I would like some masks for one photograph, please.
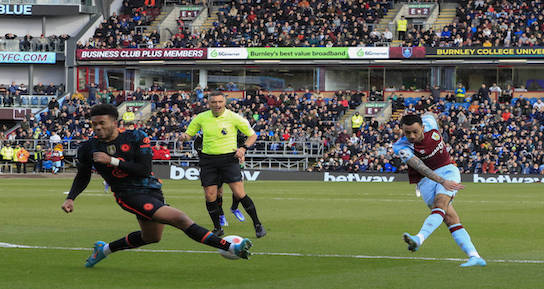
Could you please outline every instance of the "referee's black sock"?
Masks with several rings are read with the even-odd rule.
[[[219,209],[218,204],[216,199],[215,201],[211,202],[206,201],[206,206],[209,214],[211,218],[215,228],[221,228],[219,217]]]
[[[218,237],[208,230],[202,227],[195,223],[194,223],[189,227],[183,231],[191,238],[196,241],[219,249],[228,250],[230,246],[230,243]]]
[[[237,210],[238,208],[238,206],[240,202],[240,200],[236,198],[234,194],[232,194],[232,200],[231,211]]]
[[[260,225],[261,223],[257,216],[257,213],[253,202],[251,198],[247,195],[245,197],[240,200],[240,202],[243,206],[245,210],[250,216],[254,224],[254,226]]]
[[[118,251],[128,249],[136,248],[150,243],[145,241],[144,241],[142,237],[141,231],[135,231],[122,238],[115,241],[111,242],[108,244],[110,249],[112,253]]]
[[[224,215],[224,212],[222,207],[223,201],[223,200],[222,196],[218,196],[216,201],[218,206],[219,214],[220,215]]]

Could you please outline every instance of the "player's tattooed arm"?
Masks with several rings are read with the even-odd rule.
[[[417,157],[413,155],[406,163],[411,167],[417,171],[424,176],[442,185],[446,190],[451,191],[455,191],[463,189],[465,187],[461,184],[451,180],[447,180],[441,177],[432,170],[432,169],[425,165],[423,161]]]
[[[443,184],[445,180],[445,179],[436,174],[433,170],[426,166],[422,160],[415,156],[412,156],[407,162],[408,165],[417,171],[424,176],[438,183]]]

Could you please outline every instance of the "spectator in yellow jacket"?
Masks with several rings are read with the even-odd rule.
[[[352,117],[351,122],[352,120],[352,130],[354,133],[360,130],[362,125],[364,121],[364,118],[358,113],[360,112],[355,112],[355,113]]]
[[[11,162],[13,158],[13,148],[12,148],[10,143],[8,143],[0,150],[0,154],[2,155],[3,166],[2,164],[2,171],[5,172],[7,168],[9,163],[11,163]]]

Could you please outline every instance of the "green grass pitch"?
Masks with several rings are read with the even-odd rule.
[[[228,261],[215,253],[181,251],[216,251],[211,248],[195,242],[173,228],[166,228],[162,242],[142,248],[165,252],[126,251],[113,254],[92,269],[82,266],[91,250],[71,250],[67,248],[90,248],[96,240],[112,241],[138,228],[135,217],[119,208],[110,194],[104,194],[100,179],[95,177],[87,189],[76,201],[74,213],[67,215],[59,209],[65,196],[61,193],[70,189],[71,179],[0,179],[0,242],[49,248],[7,248],[0,246],[0,289],[66,288],[71,289],[115,288],[146,289],[171,288],[510,288],[544,288],[544,232],[542,228],[544,201],[543,184],[466,184],[466,189],[458,194],[454,204],[481,255],[489,261],[486,268],[458,268],[461,261],[465,256],[454,242],[445,226],[440,227],[416,253],[409,252],[401,239],[402,232],[417,233],[428,211],[423,202],[415,196],[414,187],[404,183],[377,184],[361,183],[283,182],[260,182],[246,183],[246,190],[254,200],[268,234],[265,238],[256,240],[249,219],[240,224],[229,211],[226,216],[231,226],[225,228],[225,233],[251,237],[254,242],[253,252],[268,254],[255,255],[249,260]],[[209,228],[212,224],[206,212],[202,190],[198,182],[178,181],[165,181],[164,192],[169,204],[184,211],[197,223]],[[230,190],[226,190],[224,201],[227,212],[231,202]],[[295,253],[300,255],[294,256],[270,253]],[[437,259],[408,259],[404,257],[433,258]],[[524,260],[537,261],[530,263],[519,263]]]

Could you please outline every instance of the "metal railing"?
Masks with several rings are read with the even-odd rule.
[[[300,159],[303,158],[317,158],[322,156],[325,150],[323,143],[317,142],[308,142],[294,143],[287,141],[276,142],[270,141],[258,141],[248,151],[246,157],[274,157]],[[4,141],[14,145],[19,144],[23,146],[30,152],[35,151],[38,144],[43,148],[52,148],[59,143],[63,144],[65,156],[75,156],[76,152],[80,145],[84,140],[62,140],[58,142],[51,142],[50,139],[17,139]],[[191,160],[198,159],[197,154],[193,147],[193,142],[166,141],[156,140],[151,140],[150,144],[153,146],[157,143],[168,148],[175,161],[179,161],[184,159]],[[4,144],[1,144],[1,148]]]
[[[321,157],[323,154],[325,149],[323,143],[319,142],[304,141],[299,143],[287,141],[257,141],[247,152],[247,157],[265,157],[270,156],[296,158],[314,158]],[[157,143],[168,148],[171,152],[171,155],[175,157],[183,156],[190,154],[196,158],[197,154],[193,147],[193,141],[182,143],[178,141],[170,141],[152,140],[150,145],[154,146]]]
[[[26,51],[31,52],[55,52],[64,53],[66,45],[65,41],[60,39],[52,39],[45,37],[46,41],[41,42],[39,37],[34,37],[29,43],[22,43],[23,37],[18,37],[14,39],[0,39],[0,51],[9,51],[16,52],[20,51],[22,52]]]

